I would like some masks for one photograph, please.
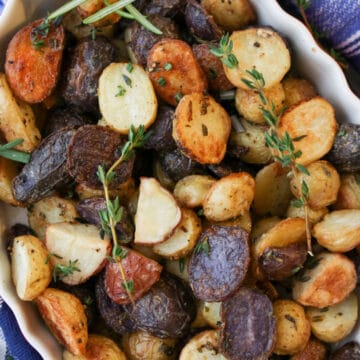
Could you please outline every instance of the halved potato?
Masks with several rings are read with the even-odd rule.
[[[338,192],[340,187],[340,177],[336,169],[327,161],[323,160],[319,160],[314,162],[307,166],[307,168],[309,175],[299,172],[296,178],[294,176],[290,182],[291,190],[295,197],[300,198],[301,196],[301,185],[304,180],[309,188],[309,197],[307,200],[309,206],[314,209],[320,209],[330,205],[336,201]]]
[[[320,208],[315,210],[310,207],[307,208],[307,213],[308,219],[311,224],[315,224],[321,221],[323,218],[329,211],[327,207]],[[305,218],[305,210],[303,206],[301,207],[297,207],[290,204],[286,212],[286,217],[290,217],[292,218],[296,217]]]
[[[321,245],[331,251],[336,252],[347,252],[360,245],[360,209],[346,209],[344,210],[339,210],[331,212],[325,216],[322,221],[315,225],[313,232],[315,237],[319,243]]]
[[[250,235],[251,242],[254,243],[265,233],[281,221],[280,217],[275,216],[271,216],[273,217],[266,217],[255,222]]]
[[[40,240],[44,241],[46,236],[46,227],[51,224],[55,223],[66,222],[71,222],[76,220],[79,216],[76,210],[75,202],[73,200],[61,198],[61,197],[55,195],[47,197],[28,207],[28,221],[30,226],[35,232]]]
[[[28,104],[15,98],[6,80],[5,74],[0,73],[0,129],[4,136],[7,142],[17,139],[23,139],[24,141],[15,148],[22,151],[30,152],[34,150],[41,140],[40,132],[36,126],[34,113]]]
[[[221,354],[220,355],[218,342],[219,336],[218,331],[214,330],[208,330],[200,333],[193,337],[185,346],[182,350],[180,354],[179,360],[226,360],[226,357]]]
[[[352,293],[345,299],[341,302],[333,306],[321,309],[310,307],[306,311],[311,323],[311,329],[313,334],[319,339],[323,341],[332,343],[340,341],[350,334],[356,324],[358,317],[358,299],[356,294]]]
[[[123,134],[127,134],[132,124],[137,129],[141,124],[147,128],[155,121],[158,107],[156,95],[151,82],[147,74],[141,66],[133,64],[131,72],[127,69],[128,63],[112,63],[105,68],[100,76],[98,92],[100,110],[106,123],[115,130]]]
[[[233,41],[233,47],[232,52],[236,57],[238,61],[238,65],[231,69],[224,64],[225,74],[234,86],[244,89],[248,89],[248,86],[241,80],[244,78],[251,81],[255,81],[245,71],[255,69],[263,75],[265,82],[265,88],[270,88],[281,81],[290,68],[291,62],[289,49],[284,41],[277,32],[269,28],[251,28],[233,32],[228,40]]]
[[[225,109],[210,96],[199,93],[193,93],[183,97],[177,107],[175,113],[173,124],[173,137],[183,152],[190,158],[203,164],[217,164],[224,158],[226,150],[228,138],[230,134],[231,126],[231,121],[229,116]]]
[[[305,166],[323,157],[331,148],[334,142],[338,126],[335,117],[334,107],[326,100],[318,96],[309,100],[305,100],[288,108],[280,119],[279,126],[279,131],[283,136],[287,131],[292,138],[304,137],[298,141],[294,141],[295,152],[300,150],[302,153],[301,157],[297,159],[297,162]]]
[[[355,288],[357,279],[354,263],[348,258],[342,254],[322,252],[315,257],[314,262],[317,265],[305,270],[303,274],[295,280],[292,293],[294,300],[305,306],[311,306],[319,308],[323,308],[337,304],[344,300]]]
[[[207,193],[210,188],[216,181],[213,177],[205,175],[190,175],[183,178],[176,183],[173,193],[178,202],[183,206],[190,208],[201,206],[205,197]]]
[[[242,228],[248,232],[249,233],[251,232],[252,226],[252,220],[251,216],[250,211],[248,211],[243,214],[235,218],[229,219],[230,220],[218,221],[210,221],[207,219],[203,219],[203,230],[211,226],[211,225],[230,226],[237,226]]]
[[[135,230],[134,241],[136,244],[153,245],[163,242],[171,236],[180,222],[182,217],[181,210],[171,193],[164,189],[156,179],[152,178],[146,178],[142,177],[141,179],[139,191],[139,196],[135,218]]]
[[[15,237],[13,244],[11,256],[11,272],[13,281],[15,285],[17,294],[20,299],[29,301],[34,299],[42,293],[47,287],[51,281],[52,273],[50,264],[47,261],[49,253],[42,242],[36,237],[29,235]]]
[[[281,355],[292,355],[304,349],[309,339],[310,339],[311,331],[310,323],[302,306],[291,300],[276,300],[273,305],[277,328],[277,338],[274,353]]]
[[[255,195],[253,208],[256,214],[261,215],[271,214],[269,215],[283,216],[290,202],[292,196],[290,188],[290,182],[288,176],[287,177],[288,170],[281,167],[279,163],[274,162],[274,163],[268,165],[263,168],[256,174],[255,181]]]
[[[345,174],[341,175],[341,183],[339,191],[337,200],[334,206],[337,210],[344,209],[360,209],[360,172],[352,174]]]
[[[194,211],[190,210],[191,209],[182,208],[182,220],[176,228],[173,234],[165,241],[161,243],[154,246],[153,249],[154,252],[164,257],[172,259],[178,259],[183,257],[190,253],[196,244],[198,238],[202,230],[201,221]]]
[[[58,341],[71,353],[75,355],[84,355],[86,352],[86,347],[88,339],[88,333],[87,320],[83,305],[77,297],[67,292],[53,288],[47,288],[42,294],[35,299],[36,304],[40,314],[51,331]]]
[[[22,206],[14,197],[12,190],[12,180],[17,176],[19,172],[17,164],[11,160],[0,157],[0,200],[12,205],[17,206]]]
[[[207,219],[213,221],[224,221],[244,214],[249,210],[255,194],[255,182],[252,176],[244,171],[240,173],[234,173],[222,178],[213,184],[207,194],[204,200],[203,205],[204,214]]]
[[[308,80],[300,78],[290,77],[286,77],[282,83],[285,94],[285,98],[286,106],[290,106],[299,102],[305,100],[315,97],[317,94],[315,87]]]
[[[63,360],[127,360],[127,357],[114,341],[109,338],[102,335],[89,334],[86,349],[86,353],[83,355],[75,355],[67,350],[64,351],[63,356]]]
[[[68,223],[64,222],[48,225],[46,232],[46,246],[50,253],[55,254],[50,259],[52,265],[56,266],[57,264],[67,266],[71,263],[75,262],[76,270],[66,276],[60,275],[60,279],[65,283],[69,285],[74,285],[82,283],[98,272],[105,266],[107,257],[110,253],[111,249],[111,241],[107,235],[104,239],[99,235],[99,230],[95,225],[76,223]]]

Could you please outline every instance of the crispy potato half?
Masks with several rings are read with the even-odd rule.
[[[176,106],[182,96],[193,93],[203,93],[207,88],[207,79],[190,46],[184,41],[176,39],[164,39],[157,42],[151,49],[148,55],[147,66],[151,80],[157,93],[162,100],[171,105]]]
[[[339,210],[342,209],[360,209],[360,172],[352,174],[341,174],[341,183],[336,203],[334,205],[335,209]]]
[[[181,210],[172,194],[160,185],[160,184],[155,178],[146,178],[142,177],[140,183],[138,204],[137,205],[137,211],[135,215],[135,230],[134,241],[136,244],[149,245],[154,245],[165,241],[172,235],[179,224],[181,220],[182,216]]]
[[[335,305],[321,309],[310,307],[306,311],[311,323],[311,329],[313,334],[319,339],[325,342],[334,343],[342,340],[352,331],[356,324],[358,317],[358,299],[356,293],[351,293],[348,297],[341,302]]]
[[[204,214],[207,219],[211,221],[224,221],[244,214],[249,210],[255,194],[255,182],[253,177],[249,174],[245,172],[238,173],[234,173],[222,178],[213,184],[209,190],[204,200],[203,205]]]
[[[83,355],[75,355],[67,350],[64,351],[63,356],[63,360],[127,360],[127,357],[114,341],[109,338],[102,335],[89,334],[86,349],[86,353]]]
[[[47,288],[40,296],[34,299],[40,314],[51,331],[58,341],[71,353],[75,355],[84,355],[86,352],[86,348],[88,337],[87,319],[85,313],[83,305],[77,297],[67,292],[53,288]]]
[[[193,93],[183,97],[177,107],[175,113],[173,124],[173,137],[183,152],[190,158],[203,164],[217,164],[224,158],[231,127],[231,121],[229,116],[225,109],[210,96],[199,93]]]
[[[50,265],[47,261],[49,253],[42,242],[37,238],[31,235],[25,235],[14,238],[11,256],[11,268],[12,278],[15,285],[17,294],[20,299],[28,301],[33,300],[45,290],[51,281],[52,273]]]
[[[4,74],[0,72],[0,129],[7,142],[20,138],[24,140],[23,142],[16,147],[16,149],[28,152],[31,152],[39,144],[41,137],[40,133],[35,123],[35,116],[30,106],[24,102],[15,98],[11,90]]]
[[[232,52],[236,57],[238,61],[238,66],[230,68],[224,64],[225,74],[233,85],[240,88],[248,90],[248,86],[241,79],[253,80],[246,71],[255,69],[263,75],[265,82],[265,88],[270,88],[281,81],[290,68],[291,62],[290,53],[285,42],[277,32],[269,28],[265,28],[257,27],[233,32],[228,40],[233,42]]]
[[[313,230],[314,235],[319,244],[331,251],[336,252],[347,252],[360,245],[360,209],[346,209],[344,210],[339,210],[331,212],[325,216],[323,220],[317,224],[315,226]]]
[[[18,174],[18,167],[16,163],[8,159],[0,157],[0,200],[12,205],[17,206],[22,206],[14,197],[12,190],[12,181]]]
[[[165,241],[159,244],[157,244],[153,247],[153,251],[158,254],[166,258],[175,259],[173,260],[179,259],[185,256],[191,252],[194,247],[201,232],[202,228],[201,221],[194,211],[190,209],[182,208],[181,210],[182,214],[182,218],[180,223],[176,228],[173,234]]]
[[[315,97],[317,94],[315,87],[306,79],[292,77],[290,76],[284,79],[282,83],[285,94],[285,100],[286,106],[290,106],[295,104],[303,100],[306,100]]]
[[[321,342],[315,338],[311,338],[306,345],[304,349],[300,352],[294,355],[289,359],[291,360],[324,360],[326,359],[327,349],[325,345]]]
[[[315,224],[321,221],[323,218],[329,211],[327,207],[320,208],[315,210],[310,207],[308,207],[307,211],[307,215],[310,223]],[[296,217],[305,218],[305,210],[303,206],[301,207],[297,207],[290,204],[286,212],[286,217],[292,217],[292,218]]]
[[[334,109],[328,101],[318,96],[309,100],[305,100],[287,109],[280,119],[279,126],[279,131],[283,136],[287,131],[293,140],[301,137],[299,141],[294,141],[295,151],[301,151],[303,155],[296,161],[305,166],[321,158],[329,152],[334,142],[338,126],[335,117]]]
[[[310,323],[302,306],[291,300],[276,300],[273,305],[275,318],[276,318],[277,330],[277,338],[274,352],[279,355],[292,355],[303,350],[310,338],[311,332]]]
[[[98,91],[100,111],[104,119],[108,125],[122,134],[127,134],[132,124],[137,129],[140,125],[144,125],[146,129],[155,121],[157,112],[158,103],[153,86],[146,72],[141,66],[134,64],[130,66],[126,63],[112,63],[105,68],[100,77]]]
[[[348,258],[341,254],[324,252],[317,255],[314,260],[314,266],[305,270],[303,274],[295,280],[292,293],[294,300],[305,306],[312,306],[318,308],[323,308],[337,304],[344,300],[354,289],[356,285],[356,273],[354,263]]]

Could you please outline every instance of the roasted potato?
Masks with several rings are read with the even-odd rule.
[[[166,260],[165,267],[166,271],[176,276],[181,279],[187,283],[189,282],[188,266],[189,262],[189,257],[185,257],[177,260],[172,260],[168,259]]]
[[[348,209],[346,210],[339,210],[331,212],[325,216],[323,220],[315,225],[313,231],[315,237],[319,243],[321,245],[331,251],[336,252],[347,252],[360,245],[360,209]]]
[[[221,325],[222,324],[221,319],[221,302],[201,302],[200,310],[205,321],[207,325],[212,327],[213,328],[218,329]]]
[[[252,220],[250,211],[246,211],[243,215],[228,220],[222,221],[210,221],[205,218],[204,220],[203,218],[203,229],[210,227],[211,225],[232,226],[237,226],[242,228],[249,233],[251,232],[252,226]]]
[[[311,323],[311,332],[320,340],[330,343],[334,343],[340,341],[350,334],[356,324],[358,317],[358,299],[356,293],[351,293],[348,297],[338,304],[321,309],[310,307],[306,310],[307,315]]]
[[[344,345],[331,354],[330,359],[331,360],[356,360],[359,358],[360,354],[360,347],[358,343],[353,341]]]
[[[321,221],[325,215],[330,211],[327,207],[320,208],[315,210],[310,207],[307,207],[307,215],[308,219],[311,224],[315,224]],[[286,217],[290,217],[293,218],[298,217],[306,219],[305,218],[305,209],[303,206],[299,207],[293,206],[290,202],[290,204],[286,212]]]
[[[271,217],[266,217],[255,222],[252,229],[250,236],[251,242],[254,243],[259,239],[261,235],[262,235],[268,231],[274,226],[282,220],[279,217],[275,216]]]
[[[338,210],[345,209],[360,209],[360,172],[352,174],[342,174],[340,178],[341,183],[336,202],[333,207]]]
[[[292,360],[323,360],[327,359],[326,357],[327,353],[327,349],[325,345],[321,342],[315,338],[311,338],[307,343],[304,349],[300,352],[294,355],[289,359]]]
[[[88,0],[79,5],[77,9],[81,17],[84,19],[95,13],[104,7],[105,7],[105,3],[101,0]],[[102,19],[94,23],[94,26],[98,27],[110,25],[114,24],[120,20],[121,18],[119,15],[114,12]],[[115,0],[108,0],[109,5],[110,4],[115,2]]]
[[[12,182],[14,178],[18,175],[18,167],[16,163],[10,160],[0,157],[0,200],[12,205],[17,206],[21,206],[21,203],[15,199],[12,190]]]
[[[303,100],[306,100],[316,96],[317,94],[316,90],[312,83],[305,79],[293,77],[289,76],[284,79],[282,83],[285,94],[285,102],[286,106],[290,106],[299,102]]]

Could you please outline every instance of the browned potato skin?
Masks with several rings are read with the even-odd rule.
[[[163,39],[155,44],[150,51],[148,57],[147,66],[149,70],[149,75],[157,94],[166,102],[171,105],[176,106],[178,101],[174,97],[179,93],[183,95],[189,94],[195,92],[201,93],[207,89],[207,79],[195,57],[190,46],[185,41],[174,39]],[[167,71],[164,67],[165,64],[171,64],[172,68]],[[161,86],[158,81],[162,78],[165,80],[165,85]]]
[[[29,103],[38,103],[42,101],[50,95],[56,84],[59,75],[65,39],[65,35],[64,28],[60,25],[55,28],[52,24],[47,38],[41,38],[44,42],[44,46],[37,50],[31,42],[31,34],[37,26],[41,24],[43,20],[36,20],[20,30],[12,39],[7,48],[5,67],[6,76],[10,86],[17,98]]]
[[[0,157],[0,200],[12,205],[17,206],[21,206],[21,203],[15,199],[12,190],[12,181],[18,174],[18,168],[15,162],[4,158]]]
[[[358,183],[360,178],[360,172],[352,174],[345,174],[341,175],[340,179],[341,183],[336,203],[334,204],[334,208],[338,210],[345,209],[360,209],[360,183]]]
[[[310,339],[306,345],[306,347],[300,352],[294,355],[289,359],[291,360],[325,360],[326,358],[327,353],[327,349],[325,345],[320,341],[314,338],[315,339]]]

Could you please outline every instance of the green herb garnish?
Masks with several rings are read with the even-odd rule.
[[[238,65],[238,61],[236,57],[232,52],[233,47],[233,43],[229,38],[229,33],[227,33],[223,36],[222,36],[219,42],[219,46],[217,47],[213,45],[210,45],[210,52],[214,55],[220,58],[223,63],[228,67],[230,68],[234,68]]]
[[[17,150],[13,148],[21,144],[25,140],[21,139],[16,139],[0,146],[0,156],[17,162],[23,163],[25,164],[29,162],[31,155],[25,152]]]

